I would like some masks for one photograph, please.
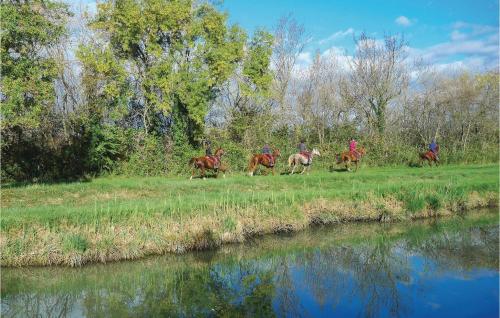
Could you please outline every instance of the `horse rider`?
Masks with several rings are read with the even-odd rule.
[[[209,140],[206,140],[205,143],[205,152],[207,157],[208,157],[212,156],[211,143]]]
[[[438,153],[439,151],[439,146],[436,142],[434,138],[431,143],[429,145],[429,149],[434,155],[436,159],[436,161],[439,161]]]
[[[272,154],[270,147],[269,148],[268,144],[265,144],[262,149],[262,154]]]
[[[299,153],[306,157],[308,161],[309,163],[310,161],[310,152],[307,151],[307,148],[305,144],[305,140],[303,139],[301,139],[300,142],[297,147],[299,151]]]
[[[268,158],[270,165],[270,166],[274,166],[274,156],[273,158],[271,149],[268,144],[265,144],[262,149],[262,154],[264,155]]]
[[[352,138],[349,144],[349,149],[350,153],[354,155],[357,158],[355,159],[359,159],[360,156],[358,151],[357,150],[357,141],[353,138]]]
[[[214,162],[214,169],[218,169],[219,163],[219,158],[214,158],[211,148],[211,144],[210,140],[206,140],[205,144],[206,146],[205,152],[207,157],[213,160]]]

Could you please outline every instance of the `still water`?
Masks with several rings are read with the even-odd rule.
[[[322,227],[297,234],[259,238],[247,244],[233,245],[211,252],[201,252],[150,258],[145,260],[91,266],[75,269],[55,268],[2,269],[1,294],[1,317],[193,317],[197,316],[254,317],[471,317],[499,317],[499,267],[498,253],[499,235],[497,211],[482,211],[460,217],[395,224],[357,224]]]

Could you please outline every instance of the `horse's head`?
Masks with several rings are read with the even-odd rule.
[[[220,157],[224,154],[224,150],[223,149],[219,147],[216,151],[215,154],[215,156]]]
[[[274,149],[273,154],[274,157],[278,157],[281,156],[280,150],[278,149]]]
[[[318,149],[314,148],[313,147],[312,154],[313,155],[320,156],[321,155]]]

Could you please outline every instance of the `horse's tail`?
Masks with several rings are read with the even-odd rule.
[[[196,162],[197,158],[196,157],[192,157],[190,160],[188,165],[190,166],[194,164]]]
[[[256,162],[257,156],[253,155],[250,160],[249,162],[248,169],[249,172],[252,172],[257,163]]]
[[[337,164],[341,164],[343,160],[342,159],[340,152],[339,154],[336,154],[335,157],[337,161]]]
[[[289,156],[288,161],[288,166],[291,167],[295,160],[294,157],[294,155],[290,155],[292,156]]]

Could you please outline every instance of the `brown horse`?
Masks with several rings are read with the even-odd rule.
[[[435,154],[435,153],[430,150],[427,150],[429,151],[420,154],[420,161],[422,166],[423,164],[423,163],[426,159],[428,162],[429,166],[433,167],[432,166],[432,161],[433,163],[434,161],[435,165],[439,165],[439,161]]]
[[[366,154],[366,150],[364,147],[360,147],[357,151],[359,155],[360,156],[357,156],[353,153],[350,151],[346,151],[336,155],[337,159],[337,164],[345,164],[346,169],[351,172],[350,168],[350,164],[353,162],[354,163],[356,168],[355,170],[356,172],[358,168],[358,164],[362,157]]]
[[[213,156],[194,157],[188,162],[192,167],[192,174],[190,180],[194,177],[196,167],[201,170],[200,178],[205,179],[205,169],[214,170],[217,178],[219,171],[223,171],[223,176],[225,179],[225,173],[227,169],[226,166],[221,163],[221,158],[225,151],[221,148],[218,148]]]
[[[275,149],[272,154],[254,154],[250,160],[248,168],[249,172],[249,176],[253,176],[253,175],[259,164],[264,165],[267,169],[271,169],[273,175],[275,175],[274,167],[275,167],[276,162],[277,158],[281,155],[279,149]]]

